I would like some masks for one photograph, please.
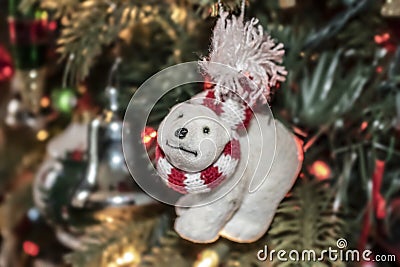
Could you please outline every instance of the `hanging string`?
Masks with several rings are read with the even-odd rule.
[[[223,11],[223,6],[221,2],[221,0],[218,0],[218,6],[219,10],[218,11],[220,16],[224,10]]]
[[[118,56],[115,60],[114,64],[113,64],[109,73],[108,80],[106,88],[106,93],[108,100],[108,106],[109,110],[116,112],[120,109],[119,100],[118,98],[119,96],[118,90],[119,86],[119,82],[117,78],[118,78],[116,74],[120,64],[122,62],[122,58]]]
[[[68,60],[63,74],[62,85],[63,88],[67,88],[68,84],[67,80],[68,80],[69,77],[71,81],[70,73],[71,74],[70,70],[71,70],[72,63],[75,57],[74,54],[70,54],[68,58]]]
[[[118,69],[121,62],[122,62],[122,58],[121,57],[117,57],[114,62],[109,73],[107,85],[108,86],[118,85],[117,77],[116,73]],[[116,82],[117,84],[115,84]]]
[[[246,0],[242,0],[241,5],[241,11],[240,18],[243,23],[244,21],[245,6],[245,4]]]
[[[243,22],[244,20],[244,16],[245,10],[246,0],[242,0],[241,3],[241,12],[240,17]],[[223,7],[221,0],[218,0],[218,7],[219,9],[218,12],[220,16],[224,10]]]

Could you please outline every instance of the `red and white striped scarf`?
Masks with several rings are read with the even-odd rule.
[[[228,177],[233,174],[240,159],[240,145],[236,131],[241,128],[247,127],[252,117],[252,112],[250,108],[241,101],[236,101],[230,98],[225,101],[216,101],[214,90],[209,90],[203,100],[202,104],[207,107],[213,110],[226,124],[230,125],[232,130],[231,139],[225,146],[224,150],[216,161],[204,170],[197,172],[187,172],[173,166],[167,159],[161,147],[157,143],[156,154],[156,166],[159,175],[170,188],[183,194],[192,193],[202,193],[207,192],[216,187]]]

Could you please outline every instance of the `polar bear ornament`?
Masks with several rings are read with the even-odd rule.
[[[241,16],[230,15],[221,8],[220,16],[214,28],[210,55],[199,62],[200,71],[209,78],[214,85],[213,89],[208,89],[186,102],[174,106],[159,126],[156,153],[156,165],[159,176],[169,187],[182,194],[176,205],[175,229],[181,237],[199,243],[210,243],[222,237],[238,242],[246,243],[255,241],[266,233],[279,204],[293,185],[300,170],[302,162],[302,150],[295,136],[270,114],[265,112],[271,89],[278,82],[284,82],[286,73],[284,67],[279,65],[284,54],[283,45],[278,44],[265,33],[256,18],[244,23],[243,14],[243,6]],[[196,205],[201,200],[202,205]]]

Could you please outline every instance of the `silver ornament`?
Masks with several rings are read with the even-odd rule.
[[[85,128],[82,124],[73,123],[61,134],[50,141],[47,148],[48,157],[39,170],[35,179],[34,188],[34,199],[37,207],[43,212],[54,225],[60,242],[73,249],[79,249],[88,237],[93,229],[98,229],[101,225],[115,222],[132,220],[136,211],[141,210],[141,207],[158,203],[141,190],[130,175],[126,165],[122,148],[122,120],[117,112],[121,109],[118,100],[118,89],[111,85],[106,88],[108,103],[100,115],[90,121]],[[88,224],[81,228],[77,228],[71,221],[80,221],[83,213],[98,222]],[[48,196],[61,197],[63,202],[57,201]],[[65,195],[62,197],[58,196],[57,191]],[[87,139],[81,138],[87,135]]]
[[[144,193],[139,191],[133,179],[130,175],[125,162],[122,147],[122,121],[117,112],[120,108],[117,100],[118,94],[118,90],[111,86],[106,89],[109,101],[108,107],[103,111],[101,115],[93,120],[90,124],[88,138],[88,167],[84,178],[78,187],[72,199],[71,203],[73,207],[82,208],[92,208],[96,209],[110,206],[137,205],[149,204],[155,201]],[[121,184],[127,188],[120,189]]]

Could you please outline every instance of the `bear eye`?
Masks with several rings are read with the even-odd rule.
[[[209,134],[210,130],[210,128],[208,127],[204,127],[203,130],[204,135],[205,134]]]
[[[183,117],[183,113],[180,113],[177,118],[182,118]]]

